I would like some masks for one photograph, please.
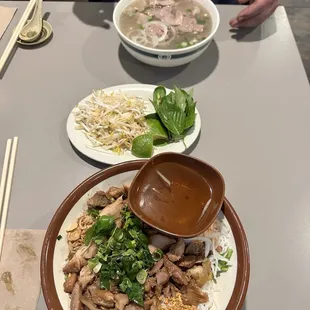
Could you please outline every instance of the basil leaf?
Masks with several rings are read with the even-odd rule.
[[[168,104],[175,104],[176,98],[176,96],[174,92],[172,91],[165,97],[166,99]]]
[[[153,102],[156,112],[160,119],[164,127],[168,130],[167,134],[168,142],[174,142],[178,141],[182,139],[186,136],[187,130],[194,125],[196,116],[195,111],[195,104],[193,98],[193,89],[188,92],[177,87],[167,95],[165,95],[165,92],[162,86],[155,88],[153,96],[154,102]],[[154,119],[157,117],[152,115],[148,117]]]
[[[185,126],[185,114],[181,109],[181,108],[175,105],[168,105],[170,106],[165,105],[161,105],[158,111],[158,113],[162,122],[165,126],[172,134],[176,135],[180,135],[183,133]]]
[[[187,93],[176,87],[175,88],[175,104],[184,112],[186,108],[187,104],[186,101],[187,97]]]
[[[155,119],[156,120],[160,120],[157,114],[158,113],[152,113],[145,116],[146,121],[147,120],[151,120]]]
[[[186,112],[185,125],[185,129],[188,129],[194,125],[196,116],[195,109],[195,104],[192,100],[192,102],[188,103],[186,109],[185,114]]]
[[[191,97],[193,97],[194,91],[193,87],[192,89],[191,89],[186,93]]]
[[[185,119],[185,124],[184,128],[185,130],[190,128],[194,125],[196,117],[196,115],[195,110],[194,112],[187,115]]]

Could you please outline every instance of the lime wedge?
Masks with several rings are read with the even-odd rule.
[[[149,158],[152,156],[153,152],[153,138],[151,134],[143,134],[145,135],[136,136],[138,137],[134,138],[131,151],[134,156],[141,158]]]
[[[168,135],[166,130],[162,124],[161,121],[155,118],[147,118],[146,120],[149,127],[149,133],[153,136],[153,140],[155,141],[159,140],[168,141]]]

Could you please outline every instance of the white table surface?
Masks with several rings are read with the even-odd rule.
[[[0,162],[2,163],[6,139],[18,134],[20,141],[7,228],[24,228],[45,229],[59,204],[76,185],[103,166],[86,161],[73,150],[68,141],[65,129],[67,115],[76,103],[96,88],[128,83],[161,83],[167,86],[195,87],[195,95],[203,123],[200,141],[191,154],[211,163],[221,171],[226,181],[227,196],[237,211],[246,230],[251,252],[251,279],[244,310],[274,310],[309,309],[310,247],[310,97],[309,86],[284,8],[280,7],[274,16],[261,27],[249,32],[231,33],[227,22],[242,8],[238,6],[220,6],[221,24],[215,41],[202,57],[188,66],[174,69],[161,69],[149,67],[135,61],[122,48],[111,21],[114,4],[46,2],[43,9],[50,14],[48,21],[53,25],[54,33],[53,39],[45,46],[33,50],[18,48],[0,83]],[[12,30],[22,13],[26,3],[0,1],[0,5],[16,6],[20,9],[0,43],[0,52],[3,51]],[[41,296],[37,309],[47,309]]]

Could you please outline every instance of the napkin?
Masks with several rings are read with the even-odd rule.
[[[35,310],[37,304],[40,291],[40,257],[45,231],[41,230],[6,230],[3,249],[0,264],[0,310]]]
[[[13,17],[16,12],[17,8],[6,7],[0,6],[0,39],[1,39],[6,30],[10,23]]]

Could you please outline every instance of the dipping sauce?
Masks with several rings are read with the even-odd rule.
[[[160,228],[166,231],[172,231],[179,234],[189,234],[193,227],[199,225],[211,201],[212,195],[212,185],[201,175],[196,171],[190,168],[180,164],[171,162],[164,162],[153,166],[149,169],[147,178],[143,179],[139,187],[138,192],[140,208],[140,215],[141,219],[157,223]]]

